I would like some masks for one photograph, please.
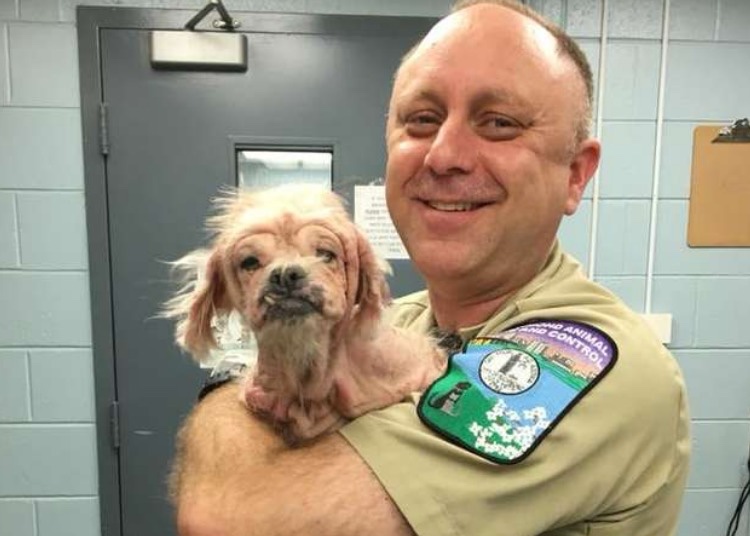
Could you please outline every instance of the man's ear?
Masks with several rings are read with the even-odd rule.
[[[580,143],[569,165],[568,192],[564,213],[571,216],[576,211],[587,185],[595,173],[600,161],[601,149],[601,145],[598,140],[591,138]]]

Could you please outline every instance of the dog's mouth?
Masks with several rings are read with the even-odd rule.
[[[264,292],[260,299],[261,304],[265,309],[263,317],[265,321],[288,321],[303,318],[313,314],[323,314],[323,304],[322,293],[316,292],[314,288],[309,291],[304,293],[300,292],[281,294],[277,292]]]

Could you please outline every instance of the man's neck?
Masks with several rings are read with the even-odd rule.
[[[511,293],[506,293],[489,299],[458,301],[449,297],[429,292],[430,304],[438,327],[445,330],[453,331],[463,328],[474,326],[484,322],[506,302]]]
[[[432,311],[439,329],[452,331],[482,324],[490,318],[510,299],[538,275],[548,263],[554,250],[554,242],[547,254],[537,259],[527,258],[524,263],[518,263],[510,270],[506,272],[506,277],[500,278],[505,283],[493,285],[479,280],[468,281],[464,280],[436,281],[427,280],[428,294]]]

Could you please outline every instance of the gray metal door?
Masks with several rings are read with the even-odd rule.
[[[153,318],[170,291],[167,262],[204,243],[203,222],[210,210],[209,202],[222,185],[236,184],[236,150],[249,147],[318,148],[333,151],[333,188],[352,201],[354,186],[382,176],[384,165],[383,127],[391,76],[402,54],[428,27],[430,20],[407,18],[249,14],[239,17],[248,36],[249,70],[243,73],[155,71],[149,62],[149,28],[177,28],[191,13],[91,8],[79,12],[86,163],[97,384],[102,510],[105,533],[138,536],[174,534],[172,514],[167,502],[165,482],[177,426],[192,406],[203,372],[173,345],[171,323]],[[397,295],[421,286],[406,260],[393,266],[399,275],[391,283]],[[115,449],[110,446],[104,425],[112,400],[118,401],[111,415],[120,425]],[[106,118],[104,147],[95,152],[94,107]],[[86,36],[93,36],[96,29],[99,58]],[[99,67],[84,66],[86,59],[99,59]],[[113,512],[118,496],[120,512]]]

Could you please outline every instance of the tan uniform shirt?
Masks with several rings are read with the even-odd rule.
[[[534,319],[570,320],[591,325],[606,333],[618,347],[618,360],[606,376],[577,402],[528,457],[513,465],[498,465],[440,438],[420,422],[413,401],[368,414],[347,425],[342,432],[375,473],[419,536],[538,536],[669,536],[675,534],[689,462],[689,420],[684,383],[676,362],[640,318],[610,292],[585,278],[578,263],[555,246],[543,270],[482,325],[461,331],[464,340],[480,335],[491,335]],[[397,325],[426,332],[435,326],[426,293],[422,292],[400,299],[392,312]]]

